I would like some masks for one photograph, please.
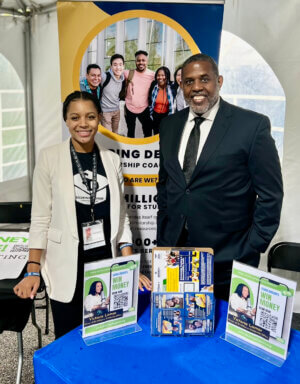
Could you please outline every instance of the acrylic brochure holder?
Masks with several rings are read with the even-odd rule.
[[[136,323],[134,324],[130,325],[115,330],[107,331],[107,332],[96,335],[88,336],[89,337],[84,337],[83,340],[87,346],[90,346],[99,343],[107,341],[113,339],[129,335],[138,332],[142,331],[142,328]],[[80,327],[79,332],[82,337],[82,330]]]
[[[296,292],[296,282],[286,279],[258,269],[245,264],[234,261],[233,263],[226,329],[226,333],[220,337],[230,343],[280,368],[288,357],[288,349],[295,292]]]
[[[209,248],[205,248],[185,247],[181,248],[175,247],[157,247],[152,249],[152,282],[153,290],[151,300],[151,336],[213,336],[214,332],[214,313],[215,303],[213,291],[213,250]]]
[[[226,333],[222,335],[221,334],[220,338],[236,346],[237,347],[242,349],[253,355],[257,356],[257,357],[266,361],[278,367],[280,367],[284,364],[285,360],[285,359],[281,358],[270,353],[263,349],[253,345],[229,333]]]
[[[124,256],[85,264],[84,277],[83,308],[83,325],[80,331],[84,342],[88,346],[141,331],[141,327],[137,323],[138,290],[139,276],[140,254],[124,257]]]

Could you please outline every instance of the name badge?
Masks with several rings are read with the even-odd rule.
[[[98,247],[105,246],[106,244],[104,234],[104,227],[103,220],[97,220],[94,222],[90,222],[82,223],[83,239],[83,249],[86,250],[92,249]]]

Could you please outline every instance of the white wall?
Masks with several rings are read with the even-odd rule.
[[[55,11],[48,14],[36,16],[32,19],[31,29],[32,39],[32,55],[33,59],[32,63],[34,104],[35,151],[37,158],[40,149],[60,142],[62,141],[60,90],[59,44],[58,41],[58,36],[57,15]]]
[[[282,167],[285,194],[284,199],[280,227],[271,245],[280,241],[300,242],[300,163],[300,116],[299,112],[300,102],[300,51],[299,47],[300,33],[300,2],[296,0],[283,1],[279,0],[254,0],[250,1],[240,0],[226,0],[224,15],[223,29],[233,33],[245,40],[257,50],[272,68],[281,83],[286,96],[286,111],[283,158]],[[300,283],[299,274],[286,272],[285,276],[298,281],[298,286]],[[296,310],[300,312],[300,295],[298,291],[297,296]],[[266,267],[266,255],[263,255],[261,266]]]
[[[12,65],[15,69],[25,89],[25,71],[24,48],[24,24],[21,18],[12,19],[11,17],[0,17],[0,51]],[[9,201],[26,201],[30,200],[30,188],[27,177],[23,177],[14,180],[1,183],[0,199],[2,202]],[[4,76],[6,74],[0,74],[0,76]]]

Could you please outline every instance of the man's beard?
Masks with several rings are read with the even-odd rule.
[[[185,100],[187,103],[191,108],[193,112],[197,114],[201,114],[201,115],[205,113],[209,110],[215,105],[218,100],[219,96],[218,92],[216,92],[213,96],[207,97],[204,100],[201,105],[195,105],[192,99],[190,103],[190,98],[185,98]]]

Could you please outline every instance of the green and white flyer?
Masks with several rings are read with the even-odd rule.
[[[84,277],[83,310],[83,318],[82,337],[86,337],[98,335],[102,333],[118,329],[130,325],[135,324],[137,320],[138,287],[140,263],[140,254],[122,257],[94,262],[85,264]]]
[[[256,355],[277,365],[277,359],[285,360],[287,356],[295,292],[296,290],[296,282],[268,273],[238,262],[234,261],[233,266],[230,292],[228,314],[226,326],[226,334],[225,339]]]
[[[1,264],[0,275],[0,279],[14,279],[18,277],[21,273],[27,262],[29,253],[28,243],[29,241],[29,233],[24,231],[0,231],[0,260]]]

